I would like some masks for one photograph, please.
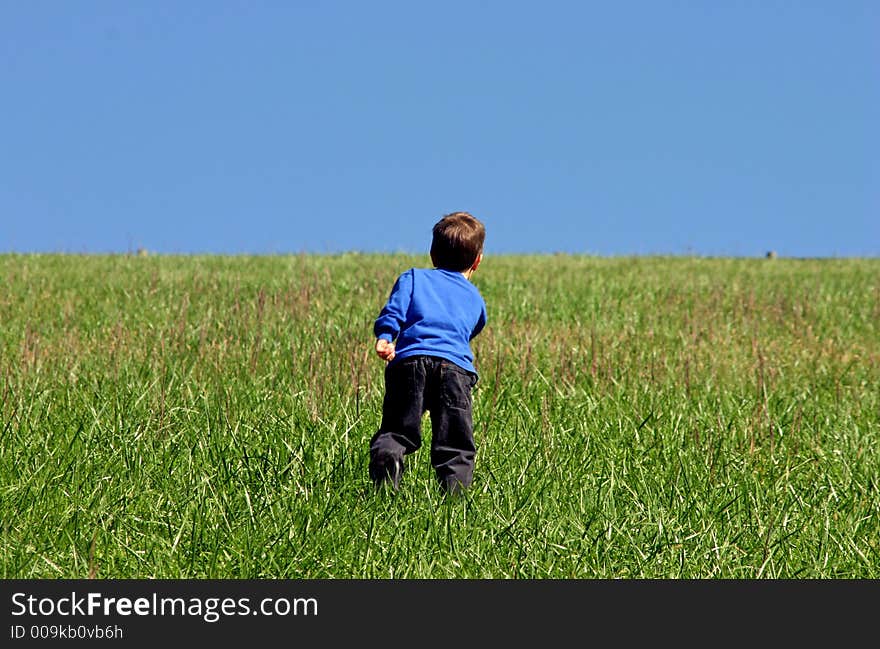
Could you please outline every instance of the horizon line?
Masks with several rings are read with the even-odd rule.
[[[0,251],[0,256],[44,256],[121,257],[146,258],[151,257],[215,257],[219,258],[252,257],[336,257],[351,255],[394,257],[428,257],[428,252],[394,251],[375,251],[355,249],[332,251],[224,252],[166,252],[139,248],[134,250],[120,251],[103,251],[39,250],[20,251],[14,250]],[[605,253],[592,252],[552,251],[487,252],[487,258],[498,257],[573,257],[596,258],[680,258],[725,259],[854,260],[869,260],[880,259],[880,254],[869,255],[853,254],[803,255],[786,255],[771,250],[760,254],[717,254],[693,252]]]

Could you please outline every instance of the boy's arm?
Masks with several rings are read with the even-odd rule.
[[[412,295],[412,272],[408,271],[399,276],[394,285],[387,301],[374,324],[374,334],[376,338],[376,350],[380,357],[388,361],[392,360],[394,355],[394,347],[393,342],[397,337],[406,318]]]
[[[472,339],[480,333],[484,327],[487,321],[487,316],[485,302],[482,306],[481,313],[478,319],[478,321],[471,333],[470,339]]]

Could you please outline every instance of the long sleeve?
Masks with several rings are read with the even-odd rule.
[[[412,296],[413,280],[413,271],[409,270],[400,275],[394,285],[389,297],[374,324],[374,334],[376,338],[381,338],[391,341],[396,339],[405,320]]]
[[[469,339],[472,339],[478,335],[482,331],[487,321],[487,317],[485,305],[484,303],[483,305],[479,319],[472,332]]]

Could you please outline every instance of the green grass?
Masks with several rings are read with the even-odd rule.
[[[474,486],[463,499],[444,499],[436,492],[426,446],[411,458],[398,495],[374,494],[367,476],[367,446],[380,420],[383,364],[372,352],[372,324],[399,271],[427,264],[425,257],[366,255],[247,257],[0,255],[0,575],[5,578],[423,578],[879,578],[880,567],[880,260],[531,257],[488,256],[473,279],[488,303],[489,325],[473,344],[481,378],[474,395],[477,455]]]

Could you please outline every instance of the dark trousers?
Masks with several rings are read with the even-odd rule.
[[[431,356],[414,356],[389,364],[385,371],[385,391],[381,426],[372,438],[370,445],[370,476],[376,483],[390,478],[395,484],[404,467],[403,457],[416,451],[421,445],[421,423],[423,414],[429,410],[432,424],[431,463],[442,488],[447,491],[456,491],[471,485],[476,451],[473,436],[472,407],[472,391],[478,376],[444,359]]]

